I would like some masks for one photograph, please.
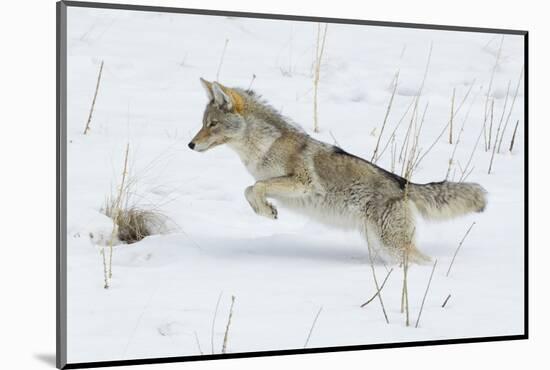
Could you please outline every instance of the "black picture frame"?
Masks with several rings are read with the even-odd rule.
[[[57,44],[56,83],[56,112],[57,136],[56,149],[57,201],[56,228],[57,232],[56,247],[56,301],[57,305],[56,316],[56,366],[60,369],[69,369],[148,364],[196,361],[318,353],[406,347],[446,345],[453,344],[521,340],[529,339],[529,246],[528,241],[529,219],[529,162],[528,158],[529,134],[529,92],[528,31],[522,30],[469,27],[427,24],[388,22],[380,21],[272,14],[167,7],[104,3],[96,2],[60,1],[56,5],[56,29]],[[524,200],[525,211],[524,216],[524,333],[519,335],[493,336],[405,342],[299,349],[204,355],[196,356],[184,356],[75,363],[67,363],[66,342],[67,320],[66,316],[67,298],[67,260],[66,255],[67,239],[66,235],[67,167],[66,103],[67,99],[67,11],[68,7],[76,7],[188,14],[300,21],[408,28],[433,30],[520,35],[524,37],[524,120],[525,124],[524,167],[524,179],[525,183]]]

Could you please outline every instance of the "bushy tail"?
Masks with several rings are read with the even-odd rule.
[[[473,212],[483,212],[487,204],[486,191],[479,184],[471,183],[459,183],[442,181],[444,182],[421,184],[409,184],[409,197],[416,206],[419,212],[424,218],[432,220],[443,220]]]

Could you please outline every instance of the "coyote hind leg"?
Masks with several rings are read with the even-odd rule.
[[[379,210],[375,214],[367,214],[368,222],[374,230],[386,253],[390,255],[395,261],[403,261],[406,254],[409,262],[414,263],[422,263],[429,262],[430,258],[418,250],[415,245],[414,237],[415,231],[414,218],[411,211],[403,199],[392,199],[387,201],[380,207],[371,207]]]
[[[406,258],[407,258],[408,262],[418,264],[423,264],[427,263],[431,261],[431,258],[423,253],[419,250],[418,250],[414,244],[410,244],[406,250],[408,254]]]

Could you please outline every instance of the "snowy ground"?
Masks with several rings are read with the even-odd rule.
[[[242,193],[253,181],[234,153],[224,146],[200,155],[185,146],[200,126],[206,98],[198,78],[215,79],[225,41],[229,39],[219,78],[227,86],[248,87],[254,74],[253,88],[309,132],[312,127],[312,64],[315,51],[317,24],[204,16],[68,8],[68,361],[73,362],[192,355],[199,354],[198,340],[203,353],[211,353],[211,327],[217,298],[223,292],[214,332],[214,352],[220,353],[232,294],[236,297],[227,351],[240,352],[302,348],[318,309],[323,307],[307,347],[316,347],[517,334],[523,333],[524,164],[523,89],[519,90],[504,137],[502,153],[496,155],[492,175],[486,174],[491,154],[484,151],[482,138],[471,161],[475,168],[467,180],[481,183],[490,192],[487,212],[440,224],[418,223],[418,248],[439,260],[418,328],[406,327],[400,308],[402,271],[396,267],[382,293],[391,323],[386,325],[377,300],[362,309],[358,307],[375,292],[366,244],[359,235],[326,228],[280,208],[277,222],[254,215]],[[425,151],[448,121],[453,87],[458,105],[471,86],[472,92],[455,119],[455,135],[471,107],[452,172],[458,179],[472,152],[482,126],[486,96],[501,37],[493,34],[400,29],[330,24],[328,31],[319,92],[321,133],[313,136],[331,143],[335,140],[350,153],[370,159],[383,121],[395,73],[400,68],[399,84],[382,144],[407,109],[422,80],[431,42],[434,48],[420,104],[422,111],[429,101],[420,145]],[[111,221],[99,212],[106,198],[119,183],[126,142],[130,143],[131,177],[137,180],[135,199],[141,207],[155,206],[175,222],[171,233],[153,236],[131,245],[118,245],[114,250],[112,288],[103,290],[103,269],[99,246],[92,241],[110,235]],[[512,81],[505,122],[523,63],[523,38],[505,35],[490,95],[494,100],[495,123],[502,115],[508,81]],[[419,182],[443,180],[453,147],[443,138],[427,156],[412,181]],[[409,277],[411,320],[414,325],[432,266],[411,266]],[[90,134],[82,135],[91,103],[101,59],[105,64]],[[444,276],[458,243],[474,220],[476,224],[464,243],[449,277]],[[520,123],[513,153],[507,151],[517,119]],[[400,147],[410,117],[409,113],[396,136]],[[378,163],[389,169],[391,160],[389,149]],[[387,272],[380,261],[375,265],[380,281]],[[452,295],[445,309],[440,308],[447,294]]]

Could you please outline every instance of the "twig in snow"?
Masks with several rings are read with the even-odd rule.
[[[466,181],[467,179],[471,174],[475,168],[475,166],[471,166],[473,167],[463,176],[461,181]]]
[[[325,44],[328,25],[329,24],[325,24],[325,26],[322,41],[321,40],[321,25],[322,24],[318,23],[317,32],[317,39],[315,61],[314,77],[313,81],[314,89],[314,132],[319,132],[318,119],[317,99],[318,93],[318,88],[320,76],[320,71],[322,58],[324,51]]]
[[[405,136],[405,138],[401,147],[400,153],[398,158],[398,162],[403,164],[401,174],[403,177],[405,162],[405,158],[403,158],[403,153],[405,153],[405,157],[406,157],[408,149],[410,138],[411,133],[411,129],[417,118],[417,112],[418,108],[419,96],[416,96],[416,98],[413,110],[411,116],[410,122],[407,129]]]
[[[430,47],[426,64],[422,81],[418,91],[416,95],[416,99],[414,108],[413,113],[411,119],[411,123],[408,128],[405,141],[406,145],[406,148],[408,148],[409,134],[410,129],[412,124],[412,121],[414,118],[416,123],[416,117],[419,100],[422,94],[425,84],[426,79],[428,74],[430,64],[433,48],[433,43],[430,43]],[[399,160],[401,160],[403,151],[403,146],[399,156]],[[406,150],[405,155],[406,157]]]
[[[381,287],[379,286],[375,270],[373,258],[371,244],[368,235],[369,231],[367,229],[365,233],[367,239],[367,243],[368,247],[370,264],[376,289],[377,291],[377,296],[379,300],[385,319],[386,323],[389,324],[389,320],[387,314],[383,301],[381,293]]]
[[[339,147],[340,147],[340,145],[335,137],[332,132],[332,131],[329,130],[329,133],[334,142],[335,145]]]
[[[232,300],[230,308],[230,310],[227,323],[223,341],[222,352],[224,354],[226,353],[227,347],[227,343],[229,335],[229,332],[231,321],[233,314],[233,309],[235,300],[235,296],[230,297]]]
[[[403,265],[403,284],[402,291],[401,310],[402,314],[405,310],[406,316],[406,326],[409,326],[409,315],[408,292],[408,258],[409,252],[407,248],[404,254]]]
[[[511,81],[509,81],[507,87],[506,95],[503,109],[502,113],[497,130],[495,137],[495,140],[489,166],[488,170],[488,174],[492,173],[491,172],[495,154],[496,152],[497,145],[497,141],[499,137],[501,126],[503,122],[504,116],[506,109],[508,100]]]
[[[470,165],[480,140],[481,136],[485,130],[482,127],[482,132],[480,132],[480,133],[473,148],[469,158],[459,180],[459,182],[461,182],[465,180],[466,170],[467,172]]]
[[[393,267],[387,274],[382,283],[379,290],[377,290],[375,294],[367,301],[360,306],[362,308],[364,307],[374,300],[379,294],[384,287],[386,282],[393,271]]]
[[[489,150],[488,149],[488,143],[486,129],[486,124],[488,117],[488,106],[489,98],[492,88],[494,77],[500,58],[504,39],[504,35],[502,35],[501,40],[497,54],[495,59],[495,63],[493,67],[489,84],[486,97],[484,109],[484,114],[483,129],[485,144],[485,151]]]
[[[105,247],[102,247],[100,252],[102,256],[103,267],[104,277],[104,289],[108,289],[109,287],[109,279],[108,274],[107,259],[105,253]]]
[[[453,90],[451,105],[451,113],[449,123],[449,144],[453,144],[453,128],[454,108],[455,96],[456,90],[456,86]]]
[[[129,143],[127,143],[125,152],[124,165],[123,169],[121,182],[117,196],[112,208],[112,216],[113,226],[110,239],[109,240],[109,252],[108,267],[105,260],[105,251],[102,252],[104,269],[107,267],[107,270],[104,271],[104,275],[105,283],[104,288],[107,289],[109,288],[110,280],[112,277],[112,267],[113,249],[114,239],[117,233],[117,229],[118,221],[121,212],[122,200],[124,192],[126,179],[128,171],[128,163],[129,147]]]
[[[100,85],[100,84],[104,63],[103,59],[101,62],[97,80],[96,87],[92,102],[87,122],[83,134],[86,135],[90,129],[90,125],[92,118],[93,113],[98,92]]]
[[[487,149],[490,150],[491,148],[492,136],[492,132],[494,117],[494,105],[495,99],[492,99],[491,102],[490,120],[489,133],[488,138]]]
[[[521,72],[517,83],[513,99],[505,122],[504,127],[501,134],[498,147],[496,152],[500,153],[501,146],[506,129],[512,112],[514,107],[514,104],[518,95],[519,89],[521,85],[521,81],[523,77],[524,71],[524,66],[522,66]]]
[[[391,172],[395,172],[395,167],[396,151],[396,147],[395,136],[393,136],[391,140],[391,147],[390,151],[391,155]]]
[[[416,321],[415,328],[418,328],[419,323],[423,309],[424,305],[430,286],[433,276],[437,263],[437,259],[436,259],[433,266],[425,293],[423,297],[421,307]]]
[[[444,301],[441,307],[444,308],[451,297],[451,294],[449,294]]]
[[[257,75],[253,74],[251,80],[251,81],[247,89],[248,91],[252,91],[251,90],[252,85],[256,78],[256,76]]]
[[[204,354],[201,348],[199,339],[196,331],[194,331],[195,340],[200,354],[202,355]]]
[[[305,343],[304,346],[304,348],[306,348],[308,344],[314,328],[316,324],[318,318],[323,308],[324,307],[320,307],[320,308],[317,313],[315,317],[309,332]]]
[[[468,119],[473,106],[477,98],[479,93],[478,93],[472,100],[468,109],[468,110],[465,115],[459,132],[450,158],[449,159],[449,164],[445,178],[445,180],[448,180],[452,165],[453,165],[456,152],[458,146],[461,141],[462,133],[464,132],[464,128],[466,123]]]
[[[418,162],[422,161],[427,154],[432,150],[444,134],[450,124],[450,120],[443,128],[439,135],[438,135],[434,141],[423,154],[420,158]],[[470,94],[471,91],[475,83],[475,80],[474,80],[459,106],[457,108],[454,114],[455,118],[457,114],[458,114],[464,103]]]
[[[429,102],[425,106],[419,125],[417,125],[417,118],[415,119],[414,130],[415,131],[413,144],[409,153],[409,157],[407,161],[407,166],[404,175],[404,179],[411,180],[414,170],[419,166],[420,162],[420,158],[421,148],[418,148],[419,141],[420,135],[423,125]]]
[[[212,323],[211,330],[211,351],[213,355],[214,353],[214,333],[215,323],[219,306],[219,305],[223,292],[220,292],[216,305]]]
[[[395,126],[386,143],[380,152],[380,153],[377,157],[375,162],[374,163],[380,159],[390,144],[390,143],[394,142],[396,135],[396,133],[398,129],[408,113],[411,108],[414,104],[416,100],[416,97],[413,97],[405,112],[403,114],[396,125]]]
[[[377,141],[371,160],[374,163],[376,163],[377,155],[381,139],[389,116],[395,95],[398,85],[398,81],[400,72],[399,69],[396,73],[394,80],[394,85],[393,89],[387,108],[383,122],[381,128]]]
[[[223,63],[224,58],[228,43],[229,43],[229,39],[226,39],[220,60],[217,71],[216,76],[216,81],[219,81],[219,77],[221,68]]]
[[[431,42],[427,60],[423,77],[421,84],[417,93],[417,95],[419,98],[422,94],[423,89],[425,85],[426,78],[428,74],[433,48],[433,42]]]
[[[448,277],[451,270],[452,266],[459,251],[464,241],[468,235],[475,224],[475,222],[474,221],[467,231],[456,249],[451,262],[450,264],[447,272],[446,275]]]
[[[514,144],[517,131],[518,126],[519,124],[519,120],[517,120],[513,133],[513,134],[510,145],[509,151],[512,152]]]
[[[410,325],[409,316],[409,308],[408,285],[408,273],[409,255],[410,251],[413,247],[413,240],[416,227],[412,229],[409,239],[409,242],[405,248],[403,252],[403,281],[401,301],[401,314],[405,310],[406,320],[405,322],[407,327]],[[405,187],[404,198],[406,204],[408,201],[408,195],[409,187],[407,182]]]

